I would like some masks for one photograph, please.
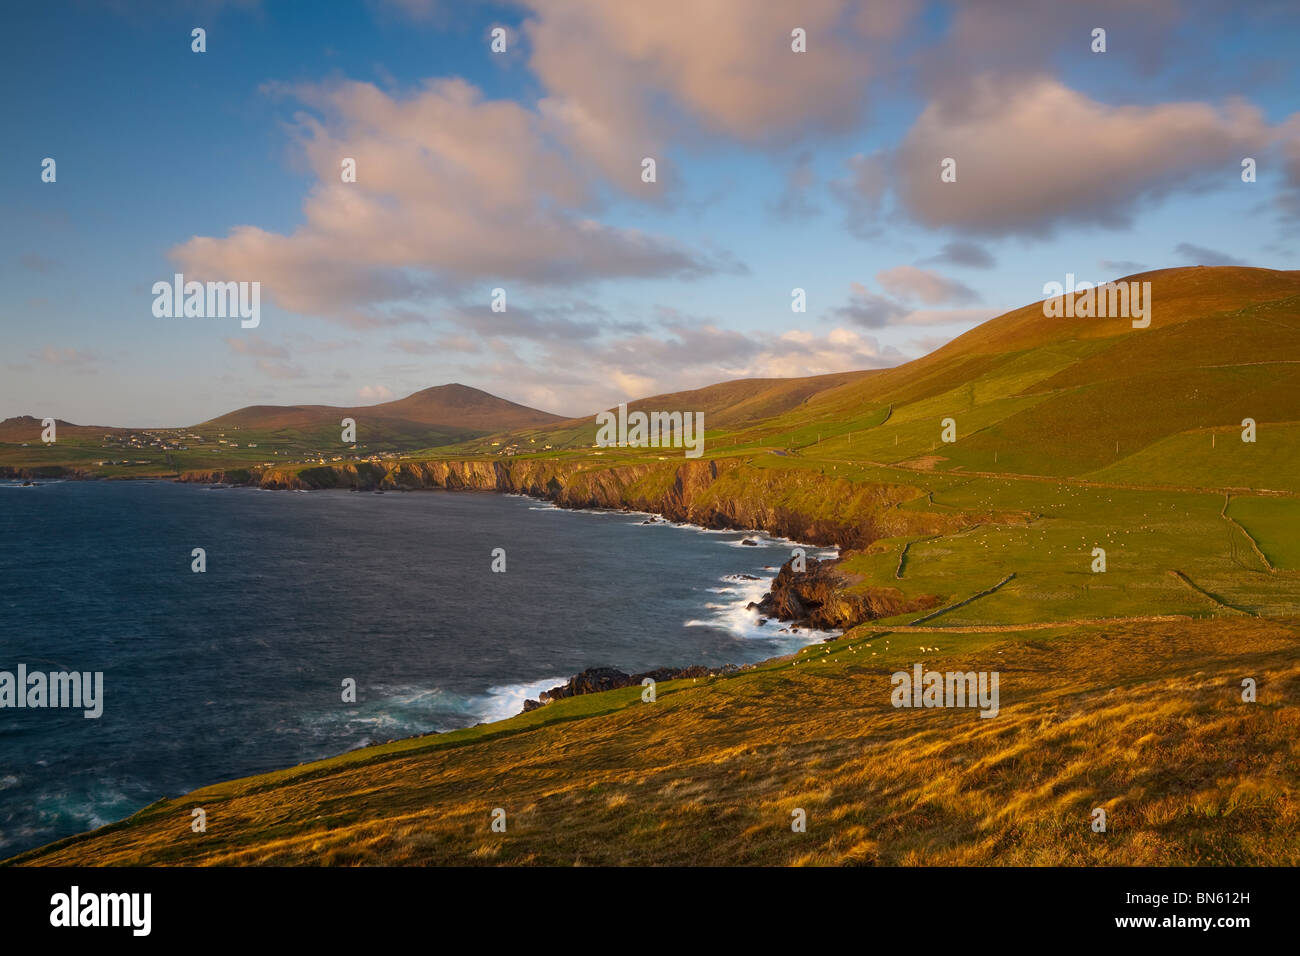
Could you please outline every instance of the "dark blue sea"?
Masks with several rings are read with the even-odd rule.
[[[785,653],[826,636],[815,632],[789,633],[744,608],[762,595],[794,544],[754,533],[716,532],[666,523],[643,525],[644,514],[566,511],[529,498],[478,493],[304,493],[154,482],[54,482],[29,487],[0,482],[0,671],[103,671],[103,715],[89,720],[78,710],[0,708],[0,857],[117,820],[154,801],[227,779],[296,764],[394,738],[458,728],[515,715],[525,700],[591,666],[610,666],[633,672],[665,666],[743,664]],[[343,679],[356,680],[357,703],[342,702]],[[193,548],[206,550],[206,572],[191,571]],[[505,548],[506,572],[491,571],[495,548]]]

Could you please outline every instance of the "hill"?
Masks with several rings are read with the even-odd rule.
[[[1146,272],[1123,281],[1151,282],[1152,320],[1149,328],[1134,329],[1129,319],[1047,319],[1039,302],[988,321],[921,359],[815,394],[799,407],[746,429],[723,429],[709,445],[713,451],[771,442],[823,456],[958,471],[1101,478],[1164,441],[1182,454],[1145,455],[1139,468],[1123,471],[1133,480],[1214,487],[1238,486],[1243,466],[1251,477],[1243,486],[1300,490],[1294,460],[1278,451],[1296,447],[1293,423],[1300,422],[1300,273],[1238,267],[1193,268]],[[1259,440],[1246,446],[1239,440],[1244,418],[1259,424]],[[952,417],[957,440],[942,441],[941,421]]]
[[[1297,742],[1300,621],[1138,623],[998,633],[942,633],[858,629],[831,643],[730,676],[660,683],[655,703],[642,702],[640,687],[564,699],[506,721],[395,742],[268,774],[221,783],[149,806],[128,820],[21,855],[11,863],[34,865],[1066,865],[1297,865],[1300,861]],[[923,659],[932,670],[990,669],[1002,672],[1001,711],[989,721],[969,709],[898,710],[890,705],[891,672]],[[1236,672],[1254,674],[1269,691],[1256,705],[1241,703]],[[195,808],[206,810],[208,830],[196,835],[188,826]],[[1092,831],[1093,810],[1107,812],[1107,832]],[[495,809],[505,810],[506,833],[491,829]],[[795,809],[806,814],[806,833],[791,828]]]
[[[56,443],[42,444],[40,419],[25,415],[0,421],[0,474],[32,477],[64,475],[114,477],[173,477],[185,471],[212,470],[247,476],[247,468],[269,465],[271,461],[356,459],[459,443],[509,429],[541,426],[564,419],[457,383],[423,390],[401,399],[370,406],[270,405],[248,406],[196,425],[141,428],[82,426],[58,420]],[[341,442],[340,422],[351,417],[356,423],[356,444]]]
[[[43,430],[43,419],[28,415],[10,417],[0,421],[0,443],[40,443]],[[105,434],[122,432],[128,430],[106,426],[88,426],[78,425],[59,419],[55,419],[56,437],[68,437],[95,438]]]
[[[1240,471],[1213,430],[1226,434],[1248,418],[1268,426],[1276,441],[1257,441],[1251,475],[1269,488],[1297,488],[1297,469],[1276,453],[1291,422],[1300,422],[1300,272],[1239,267],[1187,267],[1136,274],[1116,281],[1150,283],[1150,327],[1134,328],[1129,318],[1047,318],[1039,301],[984,322],[929,355],[893,368],[786,380],[742,380],[628,402],[629,410],[702,411],[708,433],[707,452],[720,457],[769,448],[855,461],[897,464],[912,461],[928,469],[1081,477],[1115,467],[1133,478],[1132,458],[1145,480],[1181,483],[1191,475],[1207,487],[1238,486]],[[478,454],[514,443],[522,448],[589,449],[595,437],[594,416],[493,436],[497,444],[470,441],[447,452]],[[940,422],[952,417],[957,441],[942,442]],[[1170,443],[1158,456],[1139,457],[1160,442]]]
[[[354,417],[359,423],[364,420],[408,423],[432,426],[443,431],[459,430],[486,433],[525,427],[535,427],[563,421],[561,417],[500,398],[478,389],[455,383],[425,389],[401,399],[369,406],[350,406],[309,405],[287,406],[260,405],[244,407],[199,425],[212,427],[237,427],[250,430],[304,429],[325,426],[336,429],[341,417]]]
[[[812,397],[843,385],[861,381],[879,373],[879,369],[855,371],[786,379],[745,379],[729,381],[691,390],[660,394],[626,402],[628,411],[703,412],[707,429],[736,428],[770,419],[807,403]],[[538,426],[514,429],[503,435],[490,436],[495,442],[469,442],[459,450],[481,453],[491,448],[512,445],[563,448],[588,448],[594,443],[597,430],[594,414]]]

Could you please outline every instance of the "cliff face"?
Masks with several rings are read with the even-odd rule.
[[[476,490],[524,494],[552,501],[561,507],[625,509],[658,513],[670,519],[718,529],[755,529],[818,545],[857,549],[883,537],[945,533],[955,530],[972,520],[959,515],[931,513],[897,507],[920,494],[915,488],[904,485],[851,482],[810,470],[749,467],[740,459],[600,465],[562,460],[485,460],[331,464],[300,469],[255,469],[250,473],[185,473],[179,481],[247,483],[275,489],[421,489]]]

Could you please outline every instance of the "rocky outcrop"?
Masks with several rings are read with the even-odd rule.
[[[628,674],[613,668],[593,668],[582,671],[564,684],[541,693],[537,700],[525,700],[522,713],[526,713],[559,699],[641,685],[647,677],[657,683],[672,680],[687,678],[700,678],[735,673],[742,669],[736,665],[728,665],[714,669],[695,665],[683,668],[663,668],[637,674]]]
[[[56,465],[46,465],[48,466],[22,467],[0,466],[0,479],[7,480],[22,479],[26,480],[37,479],[53,479],[57,478],[82,480],[96,478],[95,474],[76,467]]]
[[[806,559],[806,570],[793,570],[793,559],[781,567],[768,594],[759,603],[749,605],[766,616],[793,623],[798,626],[827,629],[846,629],[871,620],[932,608],[939,603],[939,598],[931,595],[908,598],[897,588],[868,586],[862,576],[845,574],[839,569],[840,561]]]

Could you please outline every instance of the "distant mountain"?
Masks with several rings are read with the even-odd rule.
[[[360,423],[364,420],[408,423],[431,426],[441,429],[487,433],[525,427],[537,427],[562,421],[561,417],[497,397],[479,389],[454,383],[425,389],[401,399],[369,406],[296,405],[292,406],[262,405],[247,406],[194,427],[237,427],[253,430],[272,430],[288,428],[310,428],[325,425],[336,427],[341,417],[353,417]]]
[[[0,422],[0,442],[9,443],[40,443],[43,430],[42,419],[29,415],[9,417]],[[56,418],[56,437],[83,437],[90,438],[126,430],[105,426],[90,426],[78,425]]]
[[[207,433],[234,430],[306,445],[327,447],[338,444],[340,421],[352,417],[357,423],[358,441],[371,448],[382,447],[401,449],[432,448],[500,432],[556,425],[566,419],[495,396],[478,389],[454,383],[425,389],[401,399],[369,406],[293,405],[252,405],[183,429]],[[41,443],[41,419],[25,414],[0,421],[0,443]],[[164,427],[134,428],[77,425],[58,419],[57,437],[96,439],[106,434],[127,435],[136,432],[170,430]]]
[[[404,420],[432,424],[448,424],[487,431],[499,431],[512,428],[551,424],[563,420],[563,417],[506,400],[472,387],[453,383],[424,389],[402,399],[370,407],[369,414],[375,414],[382,410]]]

